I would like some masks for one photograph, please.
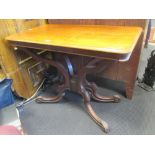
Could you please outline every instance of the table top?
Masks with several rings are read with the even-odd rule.
[[[39,47],[39,45],[46,45],[53,47],[60,47],[76,49],[91,51],[91,52],[86,53],[85,51],[84,55],[89,55],[93,54],[94,50],[96,53],[94,54],[101,53],[126,54],[128,54],[132,52],[142,32],[142,28],[138,27],[122,26],[116,26],[94,25],[76,25],[56,24],[49,24],[37,27],[15,34],[11,35],[5,39],[14,44],[28,47],[30,44],[32,48],[33,46],[31,45],[38,45],[37,47]]]

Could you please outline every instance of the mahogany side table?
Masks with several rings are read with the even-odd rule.
[[[93,99],[99,102],[113,102],[117,103],[120,102],[120,98],[118,95],[110,96],[102,96],[97,93],[97,87],[95,83],[91,83],[86,80],[86,75],[91,73],[95,74],[99,72],[99,70],[109,66],[104,66],[100,63],[103,59],[109,59],[114,60],[111,62],[122,61],[128,61],[133,50],[142,32],[142,28],[138,27],[116,26],[90,25],[77,25],[55,24],[46,24],[48,25],[41,26],[9,36],[6,39],[16,50],[20,50],[26,53],[36,60],[46,63],[52,66],[56,67],[63,77],[63,83],[59,84],[56,89],[57,95],[49,98],[41,96],[37,97],[36,101],[39,103],[45,103],[49,102],[54,103],[58,102],[62,99],[65,94],[65,91],[68,90],[76,92],[82,95],[86,109],[88,113],[91,117],[103,130],[103,131],[108,132],[109,130],[108,124],[96,114],[92,107],[90,103],[91,99]],[[77,70],[74,70],[74,64],[70,60],[70,56],[74,56],[76,60],[76,56],[86,56],[91,57],[91,60],[86,64]],[[41,49],[61,55],[61,58],[65,61],[52,60],[39,55],[30,49]],[[64,66],[64,62],[66,63]]]

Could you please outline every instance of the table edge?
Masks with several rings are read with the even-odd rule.
[[[102,58],[105,59],[105,58],[110,59],[123,61],[127,61],[130,57],[128,56],[131,55],[132,51],[128,53],[112,53],[104,52],[100,52],[93,50],[82,49],[78,48],[68,47],[59,46],[44,44],[39,44],[27,42],[21,42],[23,41],[18,42],[18,41],[7,40],[7,41],[11,46],[20,47],[30,48],[37,49],[45,50],[50,51],[57,51],[55,52],[70,54],[83,56],[94,57],[102,59]],[[90,51],[91,53],[89,56]]]

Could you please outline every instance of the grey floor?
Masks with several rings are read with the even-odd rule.
[[[100,87],[99,89],[99,93],[107,95],[119,94],[122,98],[121,103],[100,103],[92,102],[92,105],[97,114],[103,119],[109,123],[110,129],[110,133],[107,135],[128,135],[155,134],[155,92],[147,92],[141,88],[136,85],[133,99],[129,100],[124,97],[124,87],[122,83],[99,78],[93,78]],[[20,109],[20,115],[21,121],[25,131],[29,134],[50,135],[48,134],[65,135],[105,135],[102,131],[87,114],[82,103],[82,98],[76,94],[71,93],[67,92],[65,98],[60,103],[52,104],[38,104],[33,101],[24,106],[23,109]],[[149,56],[152,49],[155,49],[155,46],[150,46],[143,51],[139,67],[138,75],[140,79],[143,75],[145,67],[147,63],[147,59]],[[47,90],[45,94],[49,94],[50,89]]]

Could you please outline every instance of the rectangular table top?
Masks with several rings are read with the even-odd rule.
[[[138,27],[120,26],[116,26],[94,25],[77,25],[55,24],[48,24],[41,26],[37,27],[15,34],[12,35],[6,38],[11,44],[19,46],[50,49],[48,48],[51,47],[61,47],[69,49],[76,49],[78,55],[78,51],[77,49],[85,51],[83,55],[91,56],[100,55],[103,53],[126,55],[132,52],[141,34],[142,30],[142,28]],[[82,52],[80,52],[81,56]]]

